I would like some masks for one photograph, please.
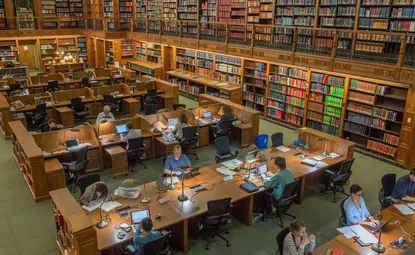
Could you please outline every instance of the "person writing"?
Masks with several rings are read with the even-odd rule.
[[[139,129],[133,129],[133,125],[132,123],[128,123],[127,126],[129,131],[128,132],[126,135],[122,134],[120,136],[120,140],[127,143],[125,148],[128,150],[128,140],[141,137],[141,130]]]
[[[345,200],[343,207],[345,211],[346,223],[348,225],[354,225],[358,224],[363,225],[374,227],[380,222],[374,219],[369,213],[364,200],[362,196],[363,194],[362,188],[358,184],[353,184],[350,188],[350,192],[351,196]]]
[[[283,255],[297,255],[312,254],[314,250],[315,246],[315,236],[313,235],[307,236],[305,223],[299,220],[294,220],[290,225],[290,233],[288,233],[284,239],[283,246]]]
[[[175,136],[177,140],[181,140],[183,136],[183,128],[185,127],[189,127],[188,120],[187,116],[185,114],[181,114],[179,118],[179,120],[177,124],[176,124],[174,128]]]
[[[275,168],[280,172],[270,177],[271,173],[269,171],[267,174],[268,178],[264,178],[263,183],[266,188],[271,187],[273,188],[272,195],[277,199],[281,198],[282,195],[284,190],[285,185],[294,181],[294,178],[292,170],[286,168],[286,161],[284,157],[278,157],[274,158],[274,164]]]
[[[410,170],[409,174],[398,179],[395,185],[392,193],[391,196],[393,199],[406,201],[409,202],[415,202],[415,197],[413,197],[415,194],[415,168],[414,168]]]
[[[141,228],[140,230],[139,226],[134,234],[134,238],[133,241],[136,252],[137,253],[134,253],[139,255],[144,254],[144,244],[154,240],[160,237],[161,235],[160,231],[157,231],[153,230],[153,224],[151,219],[147,217],[141,221]],[[141,233],[141,229],[144,231]]]
[[[87,205],[87,206],[92,203],[93,204],[99,203],[106,199],[108,195],[108,188],[107,186],[104,182],[100,181],[92,184],[86,188],[84,193],[81,197],[79,202],[83,205]]]
[[[173,146],[173,155],[168,156],[165,162],[164,173],[167,175],[174,175],[179,176],[183,174],[186,170],[181,168],[180,166],[186,166],[191,167],[191,163],[189,159],[186,155],[182,154],[182,150],[180,144],[179,146],[178,144]]]
[[[111,113],[111,109],[110,106],[106,105],[103,108],[103,112],[99,113],[96,120],[96,124],[98,124],[102,122],[114,121],[115,119],[114,115]]]
[[[53,120],[55,119],[49,119],[47,125],[46,125],[43,127],[42,132],[46,132],[59,130],[64,128],[63,125],[59,124],[55,124],[57,123]]]

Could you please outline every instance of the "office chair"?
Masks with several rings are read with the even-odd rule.
[[[82,101],[82,98],[78,97],[77,98],[73,98],[71,99],[72,109],[75,116],[76,117],[83,123],[84,121],[86,116],[90,114],[89,113],[87,108]]]
[[[59,84],[57,80],[50,80],[52,81],[48,81],[48,86],[47,84],[46,91],[49,92],[54,92],[59,91]]]
[[[142,161],[142,157],[145,156],[145,150],[143,142],[144,142],[144,138],[142,137],[138,137],[136,138],[130,139],[128,140],[128,144],[127,157],[129,166],[131,166],[131,172],[134,172],[134,168],[136,164],[142,165],[146,170],[147,168]]]
[[[229,147],[229,137],[227,136],[223,136],[215,139],[215,149],[216,147],[215,155],[215,159],[216,163],[220,163],[237,157],[239,152],[240,151],[235,150],[235,152],[233,155]]]
[[[296,190],[295,190],[299,182],[299,179],[297,179],[292,182],[285,185],[284,188],[283,193],[281,198],[277,199],[271,194],[273,193],[266,192],[271,201],[271,204],[275,210],[275,214],[280,220],[280,225],[283,229],[282,215],[285,215],[293,218],[293,219],[297,218],[295,216],[288,213],[288,211],[290,208],[293,201],[297,196]],[[264,216],[263,220],[266,221],[267,217],[265,213],[264,212]],[[271,212],[273,211],[272,209]]]
[[[111,112],[114,112],[119,110],[119,100],[115,100],[114,96],[112,95],[106,95],[102,96],[104,97],[104,105],[108,105],[111,109]]]
[[[177,110],[177,109],[181,108],[185,109],[186,107],[186,105],[184,104],[173,104],[173,110]]]
[[[213,126],[213,131],[214,139],[215,139],[222,136],[229,136],[230,133],[232,128],[232,124],[234,120],[233,119],[231,120],[226,120],[218,122],[217,125]]]
[[[169,239],[171,236],[171,232],[170,232],[163,230],[161,232],[161,236],[158,238],[144,244],[142,255],[167,255],[171,253],[170,248]],[[129,245],[125,247],[121,245],[120,248],[124,253],[122,254],[125,254],[138,255],[138,251],[131,245]]]
[[[13,94],[20,94],[21,92],[21,85],[19,84],[11,84],[9,85],[9,89],[8,93],[10,97]]]
[[[157,89],[149,89],[148,88],[147,93],[144,103],[145,101],[145,104],[158,104],[157,93]]]
[[[272,147],[278,147],[284,145],[283,140],[283,133],[279,132],[272,134],[271,137]]]
[[[186,156],[193,155],[197,160],[199,159],[197,153],[196,149],[198,148],[198,139],[197,126],[188,126],[190,127],[186,127],[182,128],[183,135],[181,141],[180,139],[180,144],[182,148],[183,152],[183,154],[188,155]]]
[[[77,185],[76,180],[81,176],[85,174],[87,169],[89,160],[88,155],[88,146],[83,146],[83,147],[76,151],[75,159],[77,160],[70,162],[65,162],[61,163],[64,168],[65,172],[68,176],[68,179],[67,184],[69,184],[73,183],[73,188],[72,192],[74,193],[76,189]]]
[[[231,207],[231,197],[221,199],[208,201],[207,203],[208,213],[204,218],[201,224],[199,221],[199,228],[204,236],[206,237],[207,232],[210,232],[210,237],[208,241],[206,246],[206,250],[210,250],[212,241],[216,236],[220,238],[225,241],[227,246],[231,246],[231,243],[224,236],[220,234],[223,230],[226,234],[230,234],[229,233],[228,229],[221,230],[221,227],[226,225],[226,224],[230,223],[231,219],[230,209]]]
[[[150,115],[155,114],[157,113],[157,109],[158,105],[156,104],[144,104],[144,109],[145,115]]]
[[[332,191],[333,193],[333,202],[336,203],[336,192],[339,192],[347,196],[350,196],[344,191],[344,187],[352,174],[351,168],[353,164],[354,160],[355,159],[350,159],[352,160],[347,160],[342,162],[340,168],[340,170],[336,172],[336,173],[330,170],[325,170],[325,186],[324,188],[320,190],[319,194],[320,196],[324,193],[328,191]]]
[[[46,103],[44,103],[36,106],[36,108],[35,112],[27,112],[25,115],[26,120],[29,126],[35,128],[39,127],[42,123],[46,121],[47,116],[46,107]]]
[[[286,236],[290,233],[290,229],[289,227],[285,227],[277,234],[276,239],[278,249],[276,254],[283,255],[283,250],[284,240]]]
[[[344,205],[345,201],[349,198],[346,198],[341,202],[340,207],[341,215],[339,219],[339,228],[346,226],[347,226],[346,211],[345,213]]]
[[[89,84],[89,78],[87,77],[83,78],[81,80],[81,86],[79,87],[83,88],[86,87],[90,87]]]
[[[76,183],[78,187],[79,187],[81,192],[81,196],[83,195],[87,187],[95,183],[96,182],[100,181],[100,174],[96,173],[91,173],[83,175],[76,180]]]
[[[381,207],[383,209],[393,204],[393,202],[391,198],[390,197],[393,191],[395,185],[396,179],[396,174],[391,173],[383,176],[381,180],[382,186],[381,190],[379,192],[378,196]]]

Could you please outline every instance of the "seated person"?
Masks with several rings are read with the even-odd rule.
[[[290,225],[290,232],[286,236],[284,240],[283,247],[283,255],[299,255],[312,254],[314,250],[315,246],[315,236],[313,235],[307,236],[305,223],[299,220],[294,220]]]
[[[277,199],[281,198],[283,194],[285,185],[294,181],[293,171],[287,168],[286,167],[286,161],[284,157],[277,157],[275,158],[274,159],[274,164],[275,168],[280,172],[271,177],[265,178],[263,181],[264,186],[267,187],[271,187],[273,188],[272,195]],[[267,176],[271,175],[270,171],[269,173],[268,171]]]
[[[415,202],[415,197],[413,197],[415,194],[415,168],[414,168],[410,170],[409,174],[402,177],[398,179],[395,185],[392,193],[391,196],[393,199],[406,201],[409,202]]]
[[[29,89],[27,84],[26,83],[20,93],[21,96],[29,95]]]
[[[57,123],[53,120],[55,119],[49,119],[47,125],[44,126],[41,131],[44,132],[54,131],[59,130],[64,128],[63,125],[59,124],[55,124]]]
[[[122,142],[126,142],[127,143],[125,148],[128,150],[128,140],[130,139],[137,138],[141,137],[141,132],[137,131],[140,129],[133,129],[133,125],[132,123],[128,123],[127,125],[128,129],[129,130],[127,134],[121,134],[120,139]]]
[[[169,175],[174,175],[179,176],[181,175],[186,171],[183,169],[179,167],[185,165],[191,167],[191,163],[189,159],[186,155],[182,154],[182,150],[180,145],[178,145],[178,144],[173,146],[173,155],[171,155],[166,158],[164,170],[164,174]]]
[[[88,205],[91,203],[99,203],[103,201],[108,195],[108,188],[107,186],[104,182],[100,181],[92,184],[86,188],[84,193],[79,200],[80,204],[84,205]]]
[[[369,213],[364,200],[362,196],[363,194],[362,188],[358,184],[353,184],[350,188],[350,197],[346,199],[343,206],[345,211],[346,223],[348,225],[354,225],[358,224],[363,225],[367,225],[373,227],[380,223],[372,217]]]
[[[177,124],[175,125],[174,130],[175,136],[177,140],[181,140],[183,136],[183,128],[185,127],[189,127],[187,116],[185,114],[181,114],[179,118],[179,120]]]
[[[96,120],[96,124],[98,124],[104,122],[114,121],[115,120],[114,116],[111,112],[111,110],[110,106],[106,105],[103,108],[103,112],[99,113]]]
[[[216,125],[211,126],[210,133],[210,135],[209,136],[211,141],[209,142],[213,142],[213,133],[216,133],[223,128],[223,123],[226,121],[234,120],[235,118],[232,112],[232,110],[228,105],[224,105],[226,106],[223,106],[223,114],[219,120],[217,121]]]
[[[141,221],[141,228],[140,230],[139,228],[138,228],[134,235],[133,244],[134,242],[134,247],[136,251],[136,254],[140,255],[144,253],[143,247],[144,248],[145,243],[152,241],[160,237],[161,235],[160,231],[157,231],[153,230],[153,224],[151,219],[147,217]],[[142,228],[143,232],[142,234],[141,231]]]

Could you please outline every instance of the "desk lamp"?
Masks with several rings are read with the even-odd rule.
[[[66,136],[66,135],[68,131],[75,132],[79,133],[80,131],[80,129],[78,128],[69,128],[71,129],[66,129],[64,133],[64,137],[66,142],[68,140]]]
[[[146,183],[144,183],[143,186],[144,191],[143,193],[144,195],[142,201],[141,199],[141,203],[149,203],[151,201],[151,197],[147,197],[146,190]],[[124,185],[132,185],[138,182],[136,179],[126,179],[121,183]]]
[[[373,244],[371,247],[372,250],[378,253],[383,253],[385,252],[385,248],[383,244],[381,242],[381,237],[383,230],[387,225],[388,224],[383,225],[379,230],[378,242],[377,244]]]
[[[105,120],[102,120],[98,125],[97,127],[98,139],[100,135],[100,128],[101,124],[107,123],[108,121],[104,119]]]
[[[187,201],[189,199],[187,195],[184,194],[184,172],[181,176],[182,181],[181,179],[182,188],[181,186],[182,194],[178,196],[178,200],[181,202]],[[188,168],[188,166],[184,166],[187,168]]]
[[[245,162],[249,164],[249,172],[248,176],[243,180],[246,182],[251,182],[253,181],[253,177],[252,179],[251,176],[252,163],[260,161],[256,158],[251,160],[249,160]]]
[[[102,211],[102,207],[104,203],[110,201],[112,197],[107,194],[101,204],[99,208],[100,212],[100,222],[97,223],[96,226],[98,229],[102,229],[108,226],[111,220],[109,217],[105,219],[103,219]]]
[[[173,185],[173,171],[171,171],[170,176],[170,184],[166,187],[170,190],[175,190],[176,187],[174,183]]]

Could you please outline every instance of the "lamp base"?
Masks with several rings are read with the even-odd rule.
[[[244,179],[245,182],[251,182],[255,180],[251,177],[249,176],[245,178]]]
[[[383,253],[385,252],[385,248],[383,244],[379,244],[380,243],[376,244],[373,244],[371,247],[371,249],[378,253]]]
[[[168,185],[167,189],[171,190],[175,190],[176,188],[175,184],[171,184],[169,185]]]
[[[142,198],[141,203],[148,203],[152,200],[151,199],[150,197],[143,197],[143,200]]]
[[[108,226],[110,222],[110,219],[106,219],[106,220],[103,219],[102,221],[96,224],[96,226],[98,229],[102,229]]]
[[[188,196],[187,196],[183,194],[184,195],[179,195],[178,198],[179,201],[183,202],[188,200]]]

